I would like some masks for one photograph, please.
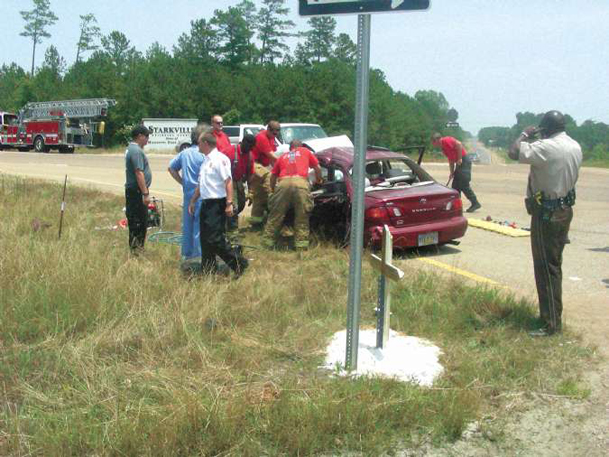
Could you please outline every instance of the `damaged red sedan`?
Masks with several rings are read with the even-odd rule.
[[[417,247],[449,243],[463,236],[467,229],[467,221],[462,212],[462,202],[458,192],[437,182],[418,164],[406,156],[386,150],[369,148],[366,155],[366,175],[364,241],[366,245],[380,246],[383,226],[388,225],[393,237],[394,248]],[[323,172],[324,184],[313,189],[314,206],[310,221],[313,227],[323,226],[335,233],[343,232],[347,240],[348,235],[353,187],[351,176],[354,158],[353,147],[333,147],[315,152]]]

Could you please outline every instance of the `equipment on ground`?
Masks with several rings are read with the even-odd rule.
[[[82,146],[89,147],[94,145],[94,135],[103,135],[105,124],[101,119],[107,115],[107,109],[116,104],[114,99],[101,98],[89,99],[37,102],[27,103],[19,112],[17,117],[6,127],[6,131],[0,138],[0,145],[13,147],[23,150],[33,149],[37,152],[48,152],[52,149],[56,149],[62,152],[73,152],[76,146]]]

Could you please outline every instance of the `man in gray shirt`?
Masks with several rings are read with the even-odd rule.
[[[132,142],[129,144],[125,154],[126,172],[125,197],[126,197],[126,213],[129,231],[129,245],[132,253],[137,255],[144,247],[147,231],[148,209],[148,204],[150,203],[149,192],[152,176],[148,161],[143,149],[148,142],[149,132],[147,128],[141,125],[136,127],[131,131]]]
[[[575,203],[575,187],[582,161],[582,153],[580,145],[565,133],[565,117],[559,112],[554,110],[546,113],[542,119],[538,128],[528,126],[511,146],[509,153],[510,158],[530,165],[526,202],[527,210],[531,216],[531,242],[535,277],[538,295],[542,328],[530,333],[533,336],[547,336],[561,331],[562,299],[562,255],[573,214],[572,207]],[[534,138],[539,132],[541,139]]]

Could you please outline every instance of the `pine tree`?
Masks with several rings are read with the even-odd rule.
[[[50,10],[50,4],[49,0],[32,0],[34,5],[33,9],[30,11],[19,11],[22,17],[26,23],[24,31],[20,33],[21,36],[30,37],[33,43],[33,48],[31,73],[32,77],[34,73],[36,46],[37,44],[41,43],[43,38],[49,38],[51,35],[47,32],[46,28],[54,24],[58,19],[56,15]]]

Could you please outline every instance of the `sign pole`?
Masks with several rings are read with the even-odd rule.
[[[365,157],[367,148],[369,89],[370,48],[371,22],[371,14],[359,14],[358,20],[357,71],[356,94],[355,138],[353,177],[352,181],[354,186],[352,202],[350,237],[350,256],[347,313],[347,333],[345,369],[350,370],[356,370],[358,352],[361,291],[361,271],[363,244],[364,203],[365,175]]]

